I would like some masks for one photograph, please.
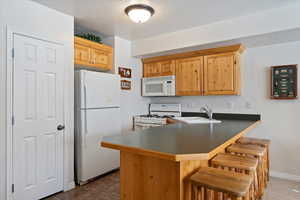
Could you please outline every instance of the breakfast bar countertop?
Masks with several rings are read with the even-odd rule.
[[[180,122],[163,126],[150,128],[145,130],[135,131],[129,133],[125,135],[117,136],[104,137],[102,141],[101,145],[105,147],[132,152],[144,155],[154,156],[159,158],[177,161],[183,160],[208,159],[216,154],[219,148],[222,148],[232,143],[254,127],[260,122],[259,118],[240,117],[234,116],[233,119],[228,119],[231,117],[220,115],[217,119],[222,121],[221,123],[211,124],[188,124]]]

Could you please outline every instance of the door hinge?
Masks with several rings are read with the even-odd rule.
[[[12,184],[12,187],[11,190],[13,194],[15,190],[14,184]]]
[[[11,52],[11,55],[13,59],[15,56],[15,49],[13,48]]]
[[[15,118],[16,117],[12,116],[12,126],[14,126],[15,122]]]

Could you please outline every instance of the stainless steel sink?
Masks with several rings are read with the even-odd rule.
[[[222,123],[220,122],[222,121],[213,119],[211,120],[207,118],[201,117],[174,117],[176,118],[172,118],[175,120],[186,123],[191,124],[203,124],[218,123]]]

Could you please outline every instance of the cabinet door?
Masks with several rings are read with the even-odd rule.
[[[235,53],[225,53],[221,54],[206,56],[204,58],[204,95],[235,95],[239,94],[239,68],[238,55]]]
[[[89,65],[90,63],[90,48],[82,45],[76,44],[75,45],[75,64],[84,65]]]
[[[175,61],[173,60],[169,60],[171,61],[165,61],[159,62],[160,68],[160,76],[166,76],[175,75]]]
[[[182,59],[177,60],[176,63],[176,95],[181,96],[186,96],[191,95],[189,96],[198,95],[202,95],[202,90],[203,90],[202,86],[203,78],[203,57],[201,56],[202,57],[197,57]]]
[[[101,68],[106,70],[110,70],[111,68],[111,59],[110,54],[109,52],[97,49],[91,49],[91,62],[93,67],[96,67]]]
[[[153,62],[155,63],[145,63],[144,66],[143,71],[144,69],[144,77],[151,77],[160,76],[160,70],[161,72],[160,64],[157,62]]]

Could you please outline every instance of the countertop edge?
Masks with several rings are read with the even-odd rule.
[[[132,153],[137,154],[148,156],[157,157],[163,159],[174,161],[176,161],[176,155],[174,154],[165,153],[157,151],[149,150],[141,148],[135,147],[131,147],[123,145],[118,144],[114,144],[107,142],[101,142],[101,146],[117,150],[124,151]]]
[[[261,120],[259,120],[257,121],[239,133],[237,134],[229,140],[217,147],[210,152],[208,157],[210,157],[207,159],[210,159],[215,156],[215,155],[223,150],[224,150],[230,145],[234,143],[240,138],[253,129],[260,123],[261,123]]]
[[[166,153],[135,147],[131,147],[123,145],[118,144],[114,144],[107,142],[101,142],[101,146],[104,147],[122,151],[124,151],[132,153],[146,156],[150,156],[173,161],[195,160],[207,160],[215,156],[218,152],[222,151],[231,144],[232,144],[241,137],[254,128],[262,121],[258,120],[248,127],[239,133],[237,134],[229,140],[214,149],[210,152],[209,153],[189,154],[174,154]]]

